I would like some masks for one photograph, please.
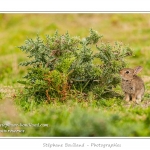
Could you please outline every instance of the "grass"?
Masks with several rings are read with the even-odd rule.
[[[8,127],[0,127],[0,130],[10,129],[17,130],[26,130],[23,132],[0,132],[0,136],[78,136],[123,136],[127,137],[144,136],[150,136],[150,107],[149,109],[150,103],[149,99],[150,97],[150,63],[149,59],[150,55],[149,51],[150,45],[149,46],[150,30],[150,14],[92,14],[87,14],[0,14],[0,39],[0,117],[0,124],[5,124],[9,125],[14,124],[26,124],[29,126],[23,127],[24,126]],[[139,74],[145,82],[146,90],[143,101],[139,104],[127,103],[121,98],[101,99],[95,100],[93,96],[89,95],[87,100],[85,101],[75,97],[63,103],[56,101],[53,103],[48,104],[44,102],[40,104],[35,103],[32,99],[28,100],[27,102],[17,95],[17,91],[21,89],[21,85],[16,82],[23,77],[27,71],[26,68],[19,66],[19,63],[27,59],[26,55],[20,51],[17,47],[23,44],[27,37],[32,38],[36,37],[37,33],[43,37],[47,34],[53,34],[58,29],[61,34],[65,33],[67,31],[73,36],[78,36],[83,37],[87,35],[89,31],[89,28],[92,28],[104,36],[103,40],[111,43],[117,41],[121,41],[129,46],[133,49],[134,55],[126,60],[129,67],[134,67],[139,65],[143,65],[143,71]],[[122,92],[118,84],[117,91],[122,94]],[[44,125],[39,127],[42,123]]]

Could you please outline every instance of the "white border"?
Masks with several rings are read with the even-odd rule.
[[[0,11],[3,12],[69,12],[94,12],[140,12],[146,12],[150,11],[149,2],[150,4],[149,0],[4,0],[0,2]]]
[[[16,150],[25,150],[29,149],[38,150],[50,149],[57,150],[72,150],[79,149],[85,150],[89,149],[96,150],[104,149],[107,150],[114,149],[121,150],[140,149],[149,150],[150,148],[150,143],[149,145],[150,139],[150,138],[143,138],[145,139],[139,138],[106,138],[108,139],[104,138],[1,138],[0,141],[0,149],[5,150],[15,149]],[[66,145],[70,145],[68,144],[73,145],[69,147],[67,146],[66,148]],[[77,146],[80,145],[84,147]]]

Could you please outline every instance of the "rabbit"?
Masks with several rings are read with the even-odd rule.
[[[129,68],[125,68],[120,71],[120,75],[122,79],[121,87],[125,95],[125,100],[128,101],[132,100],[133,101],[138,103],[141,102],[143,96],[145,91],[145,88],[143,80],[138,76],[137,77],[137,73],[138,73],[143,69],[141,68],[143,67],[139,66],[133,69]]]

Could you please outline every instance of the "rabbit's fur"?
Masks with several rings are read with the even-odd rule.
[[[122,79],[122,81],[121,86],[123,91],[125,95],[125,100],[127,101],[131,100],[137,102],[141,102],[143,96],[145,91],[145,88],[143,80],[138,76],[137,77],[137,73],[139,73],[142,69],[143,68],[139,66],[133,69],[129,68],[125,68],[120,71],[120,75]]]

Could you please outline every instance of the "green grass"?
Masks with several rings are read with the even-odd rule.
[[[0,14],[0,94],[0,124],[9,123],[13,124],[16,123],[48,124],[48,127],[12,127],[9,129],[25,129],[24,133],[0,133],[0,136],[125,136],[129,137],[140,136],[150,136],[150,126],[149,128],[150,120],[150,76],[149,78],[150,70],[150,54],[149,49],[150,29],[150,14]],[[122,98],[102,99],[95,100],[93,96],[89,95],[86,101],[80,101],[80,98],[73,98],[68,100],[67,102],[61,103],[57,101],[49,104],[44,102],[40,104],[35,103],[31,98],[27,102],[22,98],[18,96],[17,91],[22,89],[21,85],[17,83],[26,73],[26,68],[19,66],[19,63],[27,59],[26,55],[19,50],[18,46],[21,46],[27,38],[36,38],[37,33],[44,38],[46,34],[52,35],[58,29],[60,34],[68,32],[73,36],[78,36],[82,37],[87,36],[90,28],[96,30],[104,36],[103,40],[112,43],[116,41],[120,41],[129,46],[133,49],[134,55],[126,60],[128,67],[132,67],[142,65],[144,69],[139,75],[144,79],[146,88],[145,96],[143,100],[140,104],[126,103]],[[122,92],[118,84],[117,91],[122,94]],[[0,130],[5,129],[0,126]]]

